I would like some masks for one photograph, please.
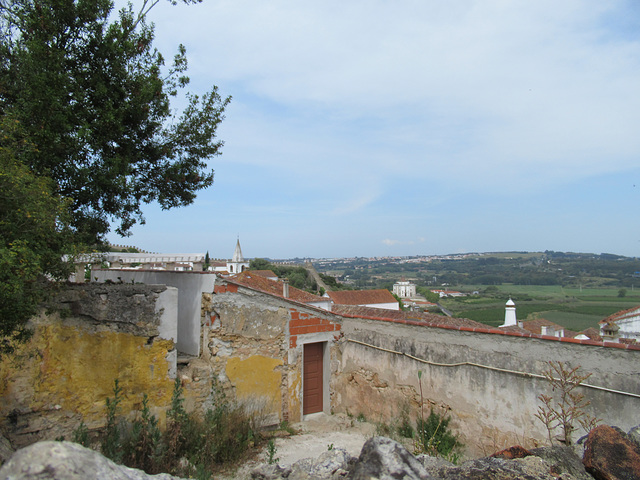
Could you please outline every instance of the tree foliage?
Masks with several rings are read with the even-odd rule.
[[[67,201],[55,193],[55,187],[50,179],[34,175],[29,168],[17,159],[24,153],[34,148],[23,136],[18,122],[6,116],[0,119],[0,227],[0,353],[10,351],[13,345],[13,340],[25,338],[27,332],[23,326],[25,321],[36,312],[36,308],[43,295],[46,283],[43,277],[63,278],[69,274],[70,265],[63,260],[62,252],[70,253],[73,249],[73,232],[69,224],[70,219]]]
[[[154,30],[145,17],[158,0],[145,0],[139,12],[130,5],[112,19],[112,0],[11,0],[0,3],[0,240],[0,347],[8,348],[16,337],[25,337],[24,323],[35,311],[43,296],[44,278],[65,278],[71,268],[61,258],[78,250],[78,245],[100,245],[112,227],[125,236],[136,222],[143,222],[142,205],[156,201],[164,209],[192,204],[197,192],[213,184],[213,173],[206,160],[220,153],[222,143],[215,136],[230,98],[221,98],[215,86],[202,96],[186,93],[183,112],[172,111],[171,102],[188,83],[186,51],[181,45],[169,66],[153,46]]]
[[[114,220],[119,234],[127,234],[135,223],[144,221],[141,208],[144,203],[157,202],[165,209],[187,205],[193,202],[198,191],[213,184],[213,172],[207,167],[207,159],[220,153],[221,143],[214,134],[230,98],[220,98],[216,86],[202,96],[186,94],[187,105],[180,115],[170,109],[170,99],[188,84],[186,51],[181,45],[170,66],[165,67],[165,58],[153,47],[154,29],[145,21],[150,5],[144,4],[139,13],[130,6],[120,11],[117,19],[109,19],[114,5],[109,0],[13,0],[2,7],[0,46],[3,61],[0,66],[0,108],[3,115],[9,113],[19,120],[36,149],[22,159],[34,173],[51,177],[61,196],[71,199],[73,210],[73,224],[85,241],[94,242],[108,232]]]

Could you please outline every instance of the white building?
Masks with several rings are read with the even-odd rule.
[[[600,321],[600,335],[609,341],[618,341],[621,339],[631,339],[640,340],[640,305],[629,309],[620,311]]]
[[[394,294],[401,298],[412,298],[416,296],[416,285],[410,282],[406,281],[399,281],[393,285],[393,294]]]

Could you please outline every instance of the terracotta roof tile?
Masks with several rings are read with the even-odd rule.
[[[640,306],[636,306],[631,308],[617,312],[604,319],[598,323],[603,324],[611,323],[628,318],[640,315]]]
[[[581,332],[580,333],[595,341],[601,341],[603,340],[600,334],[599,330],[593,327],[589,327]]]
[[[256,275],[251,271],[245,271],[227,279],[228,281],[242,285],[284,298],[283,291],[283,282],[271,280],[260,275]],[[310,303],[327,302],[327,299],[307,292],[289,285],[289,294],[288,298],[297,302],[304,303]]]
[[[478,322],[463,318],[449,317],[428,313],[393,310],[371,307],[334,304],[331,311],[336,314],[349,316],[400,321],[410,320],[423,323],[427,326],[440,326],[459,327],[482,328],[487,326]]]
[[[331,291],[327,293],[334,303],[340,305],[366,305],[398,302],[389,291],[385,289],[377,289],[375,290],[351,290]]]
[[[275,278],[277,279],[278,277],[273,271],[269,270],[250,270],[249,272],[253,273],[252,274],[261,276],[267,278],[271,279]]]

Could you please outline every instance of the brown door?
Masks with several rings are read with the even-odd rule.
[[[304,344],[303,367],[303,414],[309,414],[323,411],[323,343],[312,343],[310,344]]]

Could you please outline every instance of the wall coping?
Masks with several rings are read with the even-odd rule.
[[[409,319],[402,320],[383,317],[353,315],[349,314],[342,314],[341,316],[349,318],[356,318],[401,324],[431,328],[437,328],[449,330],[454,330],[475,333],[510,336],[515,337],[530,338],[591,346],[640,351],[640,345],[625,344],[614,342],[604,341],[584,340],[566,337],[559,338],[554,336],[540,335],[531,333],[511,332],[488,326],[486,327],[477,327],[455,326],[443,324],[432,324]]]

